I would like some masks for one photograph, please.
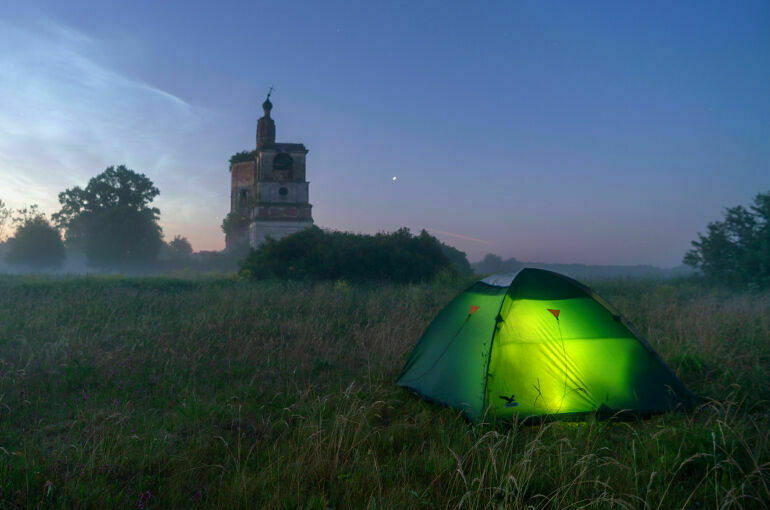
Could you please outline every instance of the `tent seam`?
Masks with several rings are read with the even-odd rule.
[[[508,295],[513,284],[521,272],[520,270],[514,277],[508,287],[502,299],[496,316],[489,348],[487,363],[484,380],[484,385],[482,397],[482,415],[486,408],[489,372],[489,368],[491,361],[491,356],[494,343],[494,339],[497,333],[498,326],[503,320],[500,314],[506,298]]]
[[[611,314],[619,319],[620,322],[648,352],[655,360],[661,364],[664,368],[675,380],[679,380],[685,390],[694,401],[698,398],[686,387],[673,370],[659,354],[655,350],[649,342],[626,318],[623,314],[593,289],[570,277],[556,272],[542,269],[537,270],[544,271],[564,280],[576,286],[584,292]]]

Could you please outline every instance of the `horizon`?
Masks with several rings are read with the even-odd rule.
[[[228,160],[235,152],[254,149],[255,125],[270,86],[278,142],[304,143],[309,150],[307,170],[314,221],[318,227],[365,233],[408,227],[415,233],[423,229],[479,262],[489,252],[506,259],[553,264],[678,266],[695,237],[733,205],[748,205],[756,194],[770,190],[769,98],[765,90],[770,77],[770,4],[759,2],[723,6],[715,2],[670,5],[655,2],[624,9],[610,2],[592,2],[590,6],[494,2],[472,13],[458,3],[374,6],[331,3],[322,8],[238,2],[238,8],[195,9],[204,3],[185,4],[182,16],[177,3],[98,6],[79,0],[62,5],[44,0],[25,7],[0,7],[0,194],[13,209],[36,203],[48,216],[59,208],[57,193],[86,182],[109,166],[122,164],[151,178],[162,194],[156,199],[166,240],[185,235],[196,251],[223,250],[222,219],[229,209]]]

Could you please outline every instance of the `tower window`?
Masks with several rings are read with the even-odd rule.
[[[279,190],[279,195],[283,197],[286,197],[288,194],[288,189],[285,187],[281,187]]]
[[[240,208],[245,208],[247,204],[248,200],[248,194],[247,190],[240,190],[239,195],[239,204]]]
[[[291,171],[293,164],[293,160],[289,154],[285,153],[280,153],[275,156],[273,163],[273,170],[286,171]]]

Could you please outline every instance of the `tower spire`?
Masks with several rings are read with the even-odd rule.
[[[270,100],[271,95],[274,87],[271,85],[266,98],[262,105],[264,113],[263,117],[258,120],[257,127],[257,134],[256,138],[257,146],[257,151],[267,145],[271,145],[275,143],[275,122],[270,116],[273,105]]]

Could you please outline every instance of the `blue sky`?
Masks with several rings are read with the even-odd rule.
[[[527,261],[678,265],[692,238],[727,207],[747,202],[770,187],[770,2],[750,2],[417,2],[99,2],[86,1],[12,2],[0,5],[0,199],[15,207],[37,202],[48,213],[58,210],[57,194],[65,188],[82,184],[109,165],[122,163],[149,176],[162,191],[157,201],[166,237],[185,234],[197,249],[221,249],[225,241],[218,227],[229,203],[228,157],[236,151],[254,148],[255,125],[267,88],[272,85],[278,141],[304,143],[309,149],[308,174],[314,218],[319,226],[370,233],[407,226],[416,231],[424,227],[476,260],[490,252]]]

